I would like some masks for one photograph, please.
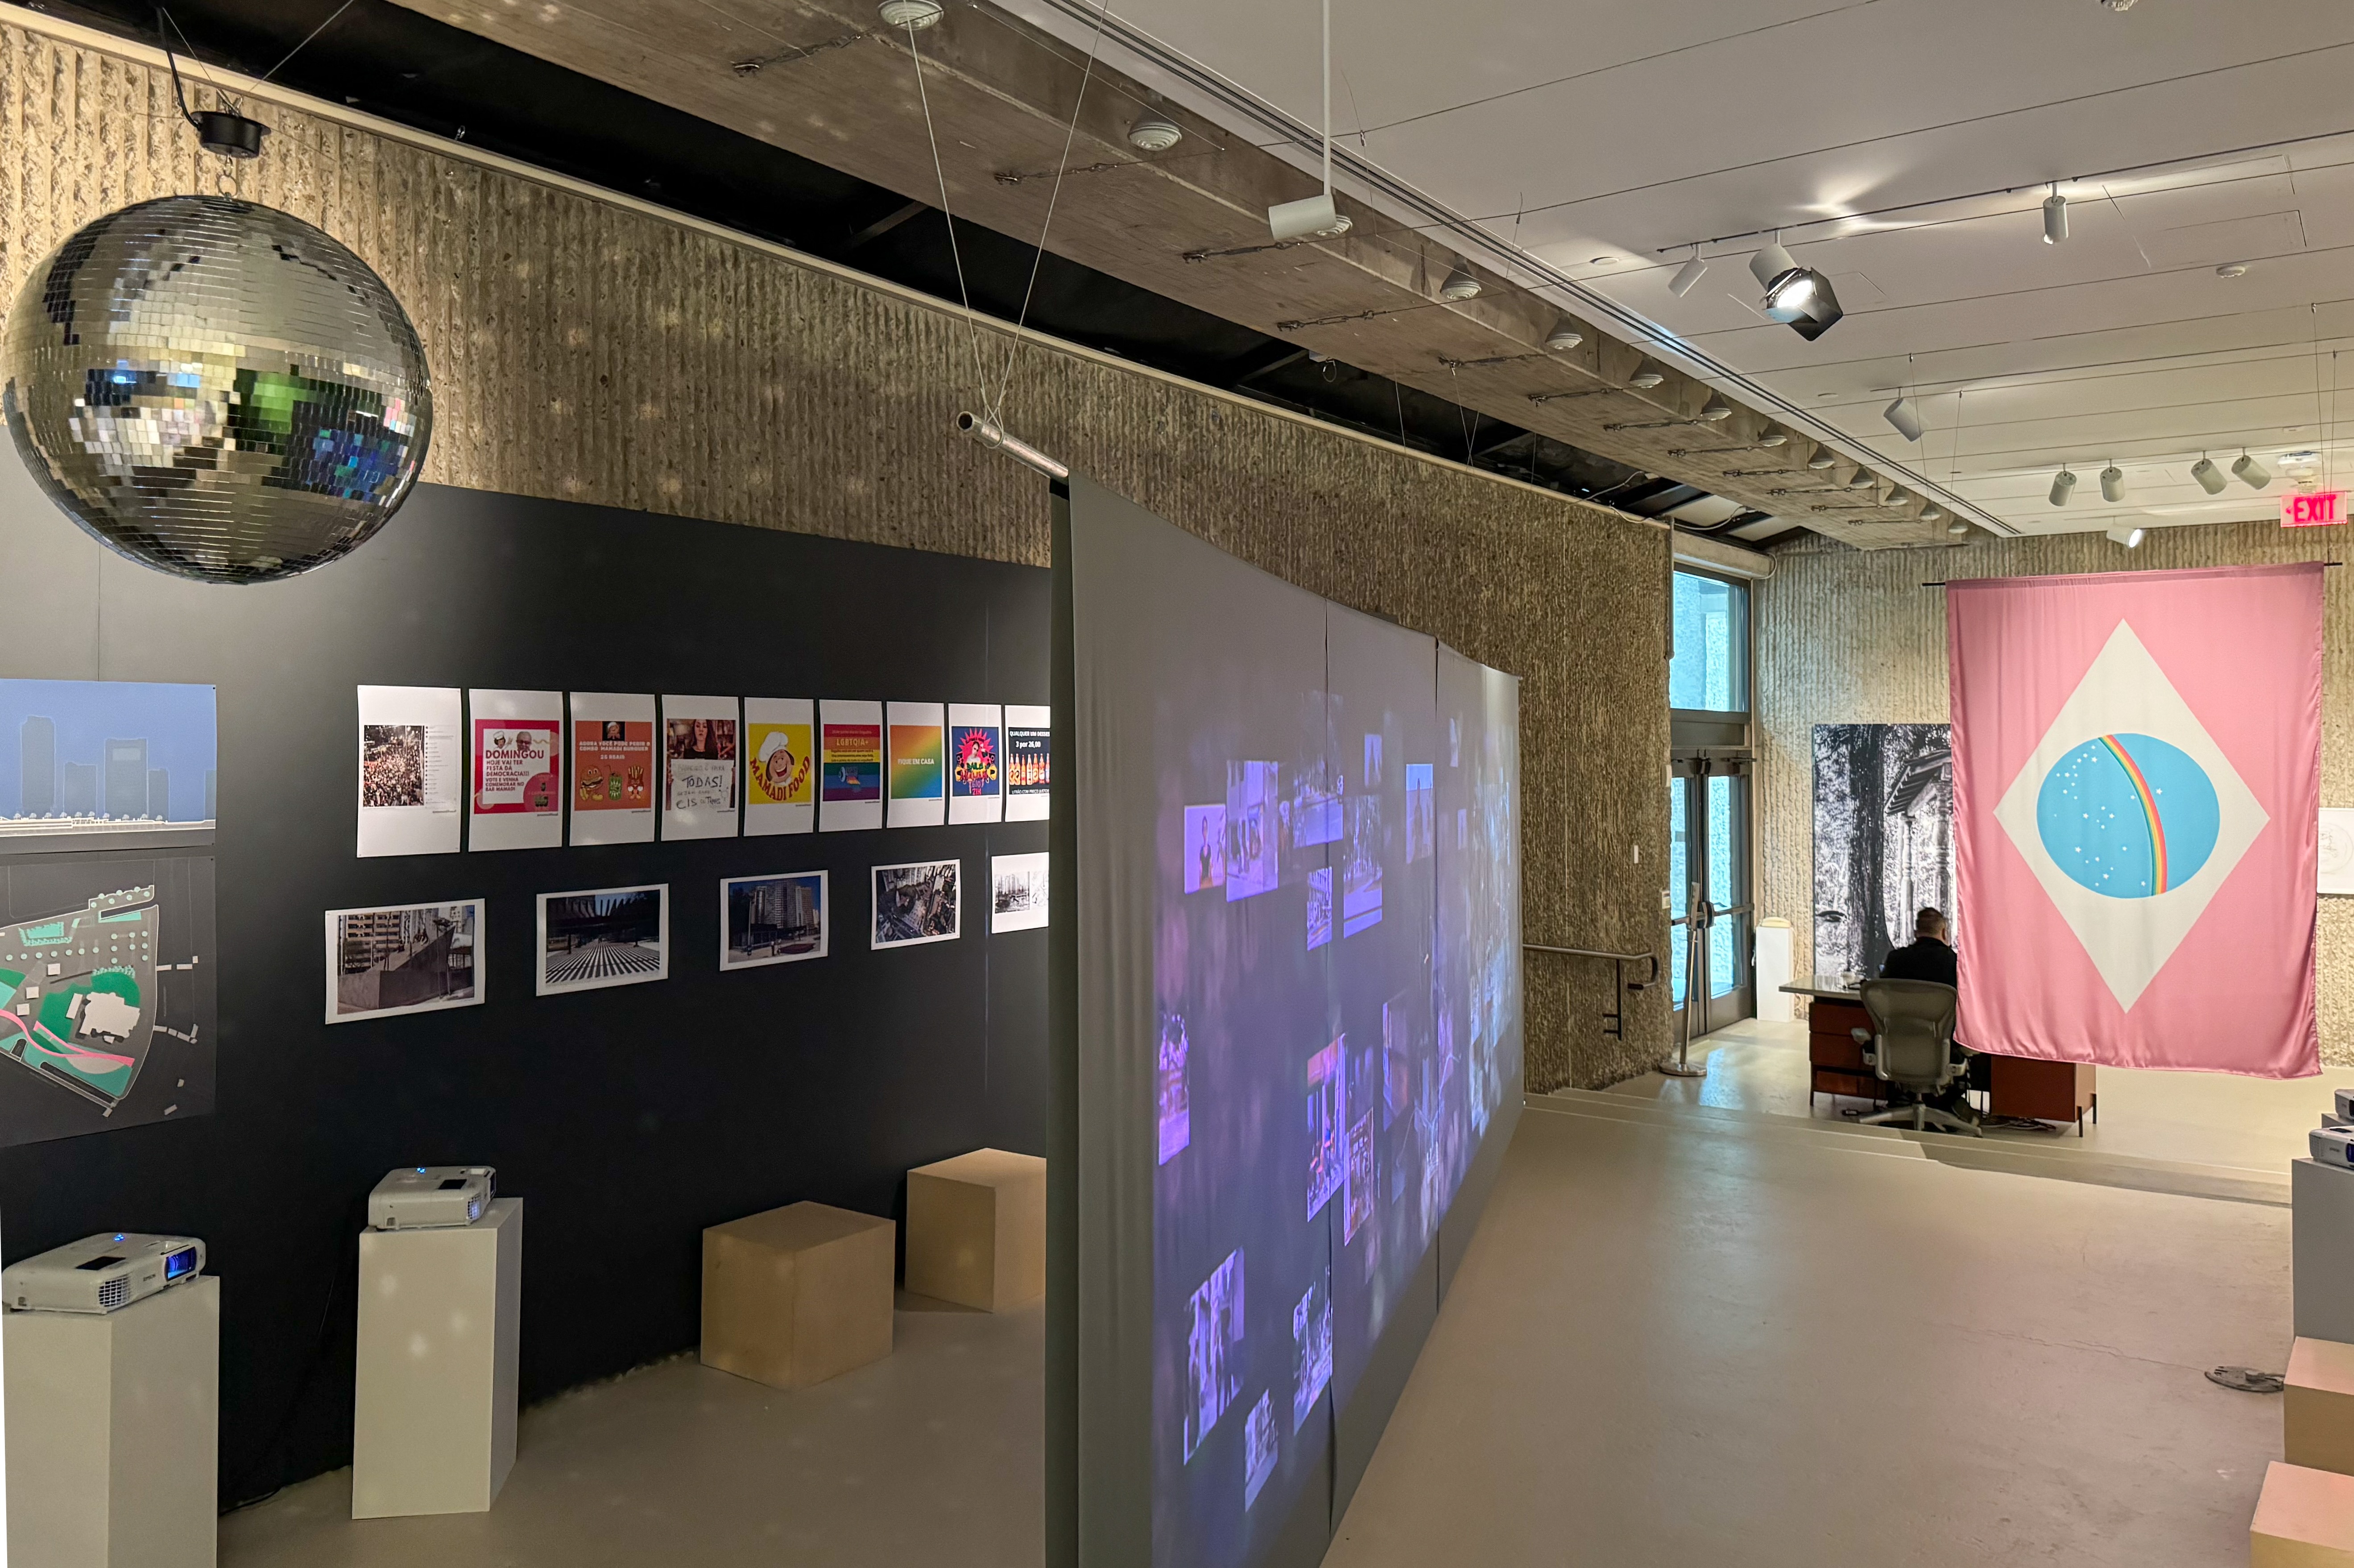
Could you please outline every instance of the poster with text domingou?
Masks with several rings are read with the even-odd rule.
[[[561,847],[564,802],[561,780],[563,695],[560,692],[473,689],[469,694],[469,847],[475,852]]]

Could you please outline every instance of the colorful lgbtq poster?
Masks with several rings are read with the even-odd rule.
[[[894,702],[888,705],[889,784],[886,825],[895,828],[940,825],[945,820],[946,789],[945,710],[943,705]]]
[[[753,836],[811,832],[815,827],[817,768],[812,702],[808,699],[747,698],[745,702],[745,835]]]
[[[1048,818],[1050,795],[1051,708],[1042,705],[1008,705],[1004,709],[1006,768],[1005,821],[1041,821]]]
[[[569,842],[576,846],[648,842],[655,837],[654,804],[656,701],[652,694],[570,693],[571,752],[570,775],[572,781]]]
[[[1002,815],[1003,737],[1002,708],[994,705],[952,704],[949,705],[949,785],[948,821],[952,824],[999,821]]]
[[[2243,569],[2142,572],[1955,582],[1947,587],[1960,973],[1959,1038],[1978,1050],[2046,1059],[2289,1078],[2318,1071],[2314,980],[2324,570],[2319,562]]]
[[[880,702],[826,699],[820,703],[820,829],[822,832],[881,828],[884,819],[884,750],[883,705]]]
[[[559,753],[564,705],[561,692],[472,689],[469,694],[470,736],[470,850],[487,851],[560,847],[562,842],[564,805]]]

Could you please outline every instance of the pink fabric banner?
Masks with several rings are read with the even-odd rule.
[[[2290,1078],[2318,1072],[2315,966],[2320,706],[2324,638],[2320,563],[2280,567],[1958,581],[1947,585],[1960,973],[1959,1039],[1976,1049],[2045,1059]]]

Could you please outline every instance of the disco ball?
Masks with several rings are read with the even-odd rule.
[[[134,204],[87,225],[31,270],[9,315],[0,355],[0,408],[31,472],[81,528],[115,551],[164,572],[209,582],[250,583],[292,576],[337,559],[370,538],[406,499],[425,458],[432,420],[428,369],[413,324],[386,284],[350,250],[314,227],[276,209],[220,196],[183,196]]]

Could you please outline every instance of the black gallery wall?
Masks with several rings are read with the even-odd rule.
[[[376,859],[355,855],[360,683],[944,702],[1047,703],[1050,574],[1034,567],[425,485],[379,536],[345,560],[284,583],[229,588],[170,578],[103,551],[55,510],[9,452],[0,453],[0,513],[18,623],[0,657],[0,676],[207,683],[218,687],[217,1110],[210,1116],[0,1150],[0,1243],[9,1262],[101,1230],[199,1235],[223,1284],[222,1500],[228,1504],[349,1461],[355,1245],[367,1189],[396,1165],[487,1162],[525,1209],[521,1393],[526,1403],[695,1344],[704,1226],[803,1198],[901,1218],[906,1169],[980,1146],[1045,1152],[1045,930],[988,935],[988,858],[1046,849],[1045,821]],[[482,1006],[330,1026],[323,1022],[323,910],[486,897]],[[665,981],[543,998],[533,995],[535,895],[649,883],[670,885],[671,971]],[[829,958],[722,974],[717,966],[721,877],[822,868],[832,873]],[[869,868],[951,856],[963,863],[960,939],[871,952]]]

